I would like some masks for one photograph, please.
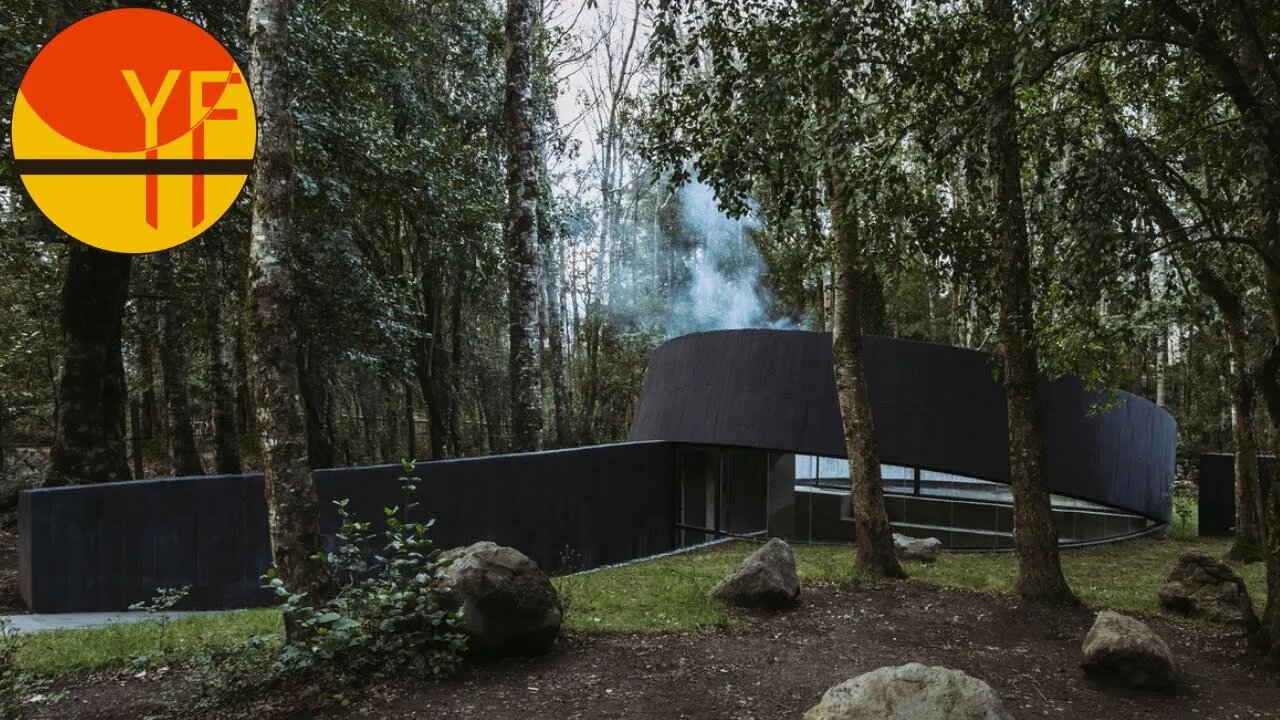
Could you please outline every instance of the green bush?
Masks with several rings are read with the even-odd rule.
[[[384,508],[386,530],[374,534],[367,523],[354,521],[345,499],[335,503],[341,520],[335,551],[318,553],[316,559],[323,564],[337,592],[315,605],[305,593],[290,592],[272,570],[267,581],[284,603],[280,607],[287,621],[299,629],[299,638],[285,644],[280,663],[287,669],[319,669],[335,671],[353,680],[379,679],[408,674],[438,678],[455,670],[466,647],[466,638],[457,629],[462,610],[450,611],[443,605],[443,575],[448,564],[426,536],[434,521],[414,523],[407,518],[417,505],[409,500],[416,488],[412,476],[414,461],[403,461],[405,474],[400,480],[405,503],[400,507]],[[373,550],[381,535],[382,551]]]
[[[0,720],[16,720],[20,717],[22,692],[25,684],[24,679],[16,664],[19,642],[15,631],[11,628],[8,620],[0,618]]]
[[[1173,492],[1173,506],[1174,512],[1180,520],[1180,530],[1184,533],[1190,532],[1193,536],[1195,528],[1191,528],[1191,522],[1196,514],[1198,506],[1198,486],[1191,481],[1179,479],[1174,483]]]

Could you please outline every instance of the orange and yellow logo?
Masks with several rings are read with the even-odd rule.
[[[236,200],[251,170],[256,138],[256,117],[245,77],[223,45],[196,24],[160,10],[118,9],[92,15],[63,30],[40,51],[25,74],[13,109],[12,140],[15,166],[34,202],[61,230],[88,244],[114,252],[143,253],[171,248],[197,236],[222,216]]]

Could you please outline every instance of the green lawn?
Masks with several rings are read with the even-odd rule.
[[[729,623],[729,615],[707,597],[707,590],[756,546],[748,543],[732,543],[693,553],[575,577],[556,579],[562,593],[569,597],[568,627],[583,630],[618,630],[679,629]],[[1181,539],[1141,540],[1063,551],[1063,561],[1068,580],[1086,604],[1135,613],[1159,614],[1157,594],[1165,575],[1181,553],[1195,550],[1219,557],[1226,553],[1227,540]],[[905,567],[913,581],[987,591],[1011,591],[1016,575],[1016,559],[1012,553],[945,553],[935,564],[907,563]],[[795,546],[801,583],[854,581],[851,547]],[[1265,600],[1265,570],[1261,563],[1235,568],[1244,577],[1258,608]]]
[[[567,627],[583,631],[622,630],[676,630],[730,624],[732,616],[706,596],[711,586],[757,546],[748,542],[736,542],[690,553],[577,576],[554,579],[567,606]],[[18,656],[19,667],[42,674],[102,669],[133,662],[162,663],[207,648],[233,645],[253,636],[279,636],[282,627],[276,610],[256,610],[242,613],[180,618],[165,625],[148,623],[38,633],[24,638]],[[1182,552],[1197,550],[1221,558],[1228,547],[1228,541],[1196,539],[1180,533],[1174,539],[1142,540],[1064,551],[1064,569],[1074,589],[1087,604],[1149,615],[1160,612],[1156,597],[1164,576]],[[906,564],[911,581],[988,591],[1010,591],[1016,575],[1016,560],[1012,554],[945,554],[935,565]],[[795,546],[801,583],[854,582],[851,547]],[[1236,568],[1244,577],[1259,607],[1264,602],[1265,582],[1262,563]]]
[[[169,657],[188,657],[204,649],[235,645],[255,636],[281,636],[282,628],[279,613],[273,609],[258,609],[241,612],[181,617],[165,623],[156,622],[122,623],[96,628],[45,631],[21,636],[17,662],[20,668],[40,674],[93,670],[135,662],[146,665],[163,664]]]

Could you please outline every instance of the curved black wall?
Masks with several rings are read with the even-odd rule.
[[[629,439],[737,446],[837,457],[846,456],[835,389],[830,333],[764,330],[732,330],[690,334],[670,341],[653,351]],[[995,363],[986,352],[866,335],[864,357],[881,461],[1008,483],[1007,407]],[[1122,391],[1112,398],[1089,391],[1077,378],[1064,377],[1051,382],[1042,378],[1039,396],[1043,406],[1047,482],[1051,492],[1126,509],[1165,523],[1170,519],[1177,425],[1167,412],[1144,399]],[[1108,411],[1096,412],[1091,407],[1110,402]]]

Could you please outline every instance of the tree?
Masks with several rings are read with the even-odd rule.
[[[538,322],[539,260],[537,247],[538,167],[533,111],[533,37],[536,9],[532,0],[508,0],[505,26],[506,52],[505,109],[507,161],[507,194],[508,202],[505,243],[508,254],[508,285],[512,439],[514,450],[536,450],[541,448],[543,424],[541,378],[541,341]]]
[[[220,474],[240,474],[243,470],[239,431],[236,415],[236,400],[234,390],[234,362],[232,348],[224,335],[226,326],[232,324],[226,311],[227,300],[223,292],[213,291],[208,301],[207,335],[209,343],[208,358],[209,391],[212,397],[215,453],[214,470]],[[221,287],[228,279],[220,245],[213,245],[209,252],[208,274]]]
[[[1257,381],[1270,417],[1274,440],[1280,444],[1280,99],[1280,69],[1275,60],[1280,13],[1273,5],[1257,6],[1246,2],[1234,3],[1228,12],[1207,14],[1200,8],[1189,10],[1176,0],[1153,3],[1168,24],[1155,28],[1166,42],[1181,47],[1200,61],[1202,69],[1216,84],[1220,95],[1234,104],[1250,148],[1243,178],[1254,202],[1245,241],[1256,251],[1263,265],[1273,341]],[[1268,595],[1260,636],[1271,660],[1280,664],[1280,533],[1273,530],[1280,527],[1280,483],[1273,483],[1265,503],[1264,528],[1268,528],[1266,552]]]
[[[294,151],[288,75],[289,0],[252,0],[248,13],[248,33],[251,45],[250,80],[258,116],[259,130],[254,182],[248,289],[251,379],[263,465],[265,490],[274,568],[285,585],[295,592],[321,593],[325,580],[322,569],[313,557],[320,547],[318,502],[307,454],[305,422],[297,366],[297,330],[294,317],[293,246],[290,231],[292,169]],[[285,628],[292,637],[298,628]]]
[[[866,273],[864,253],[858,233],[856,213],[841,167],[834,160],[828,168],[827,188],[833,239],[836,248],[833,335],[833,360],[850,474],[852,511],[855,523],[858,567],[882,577],[906,577],[897,560],[883,495],[883,483],[863,360],[863,279]]]
[[[900,211],[902,201],[888,179],[898,166],[895,104],[887,101],[887,109],[867,100],[896,80],[882,71],[895,52],[896,10],[873,3],[753,5],[744,13],[736,2],[711,0],[686,15],[675,2],[665,6],[655,34],[666,89],[657,96],[652,130],[657,153],[670,164],[675,182],[688,178],[690,159],[701,181],[714,187],[723,210],[740,215],[749,212],[753,198],[766,192],[793,205],[812,208],[822,187],[831,228],[828,251],[836,258],[833,358],[849,463],[858,569],[876,577],[903,577],[894,553],[862,360],[863,306],[874,255],[872,248],[887,241],[865,217]]]
[[[170,466],[174,475],[202,475],[203,471],[193,426],[180,312],[181,300],[175,280],[173,254],[179,250],[160,251],[152,255],[156,293],[161,304],[160,323],[161,327],[159,348],[163,387],[169,414],[168,438]]]
[[[1016,42],[1013,0],[984,0],[991,35],[987,46],[988,162],[993,199],[992,231],[999,282],[999,322],[1004,363],[1004,382],[1008,405],[1010,474],[1014,498],[1014,542],[1019,561],[1019,575],[1014,589],[1024,597],[1059,602],[1077,602],[1062,572],[1058,551],[1057,533],[1043,472],[1043,430],[1037,396],[1040,379],[1034,322],[1030,251],[1022,191],[1022,158],[1018,137],[1019,111],[1014,82]]]
[[[61,295],[61,317],[63,366],[58,385],[57,422],[46,484],[57,485],[130,480],[125,437],[127,402],[121,340],[122,319],[129,286],[131,256],[103,251],[73,240],[68,240],[67,267]]]

